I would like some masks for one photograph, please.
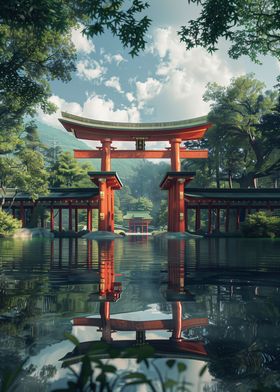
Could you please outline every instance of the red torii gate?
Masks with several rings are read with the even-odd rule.
[[[78,139],[93,140],[99,140],[102,145],[95,150],[74,150],[74,157],[79,158],[101,158],[101,171],[89,173],[92,181],[99,186],[100,194],[99,217],[99,231],[114,231],[114,190],[123,187],[116,173],[111,171],[111,159],[115,158],[119,159],[126,158],[157,159],[169,158],[171,162],[171,170],[168,174],[168,180],[161,188],[169,190],[169,208],[168,231],[177,232],[185,232],[184,185],[191,180],[189,174],[181,171],[180,159],[199,159],[208,157],[208,150],[187,150],[180,147],[182,141],[201,139],[211,124],[207,122],[207,117],[202,117],[181,121],[157,123],[120,123],[100,121],[81,117],[62,112],[62,117],[60,121],[67,131],[72,132]],[[136,141],[136,150],[118,150],[110,145],[115,141]],[[168,141],[170,146],[162,150],[145,150],[145,143],[153,141]]]

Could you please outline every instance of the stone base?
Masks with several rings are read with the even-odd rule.
[[[94,240],[112,240],[118,238],[123,238],[123,236],[119,234],[113,233],[115,232],[103,231],[92,231],[94,232],[90,232],[82,236],[83,239]]]
[[[42,228],[23,228],[17,230],[12,237],[15,238],[27,239],[38,238],[45,238],[52,239],[54,238],[54,234],[49,231],[49,230]]]

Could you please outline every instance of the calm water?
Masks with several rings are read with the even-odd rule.
[[[74,358],[73,345],[64,336],[64,332],[70,332],[82,342],[106,341],[115,346],[133,344],[146,339],[155,349],[157,356],[181,358],[187,366],[186,377],[192,391],[250,391],[264,385],[275,388],[280,386],[280,240],[230,239],[172,240],[164,241],[143,237],[132,237],[112,241],[58,240],[34,240],[30,241],[0,240],[0,315],[0,373],[6,372],[7,367],[15,369],[26,359],[22,373],[17,382],[18,391],[46,391],[65,386],[68,376],[67,369],[63,368],[61,358]],[[119,369],[136,369],[135,360],[114,360]],[[207,371],[199,378],[199,372],[205,363],[209,363]],[[158,359],[158,366],[164,371],[164,359]],[[179,377],[173,372],[172,377]]]

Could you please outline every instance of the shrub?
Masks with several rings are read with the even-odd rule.
[[[14,233],[17,230],[15,229],[21,228],[21,222],[13,217],[13,216],[6,212],[2,210],[0,210],[0,236],[10,235]]]
[[[248,215],[245,222],[242,225],[242,232],[244,236],[249,237],[280,237],[280,217],[276,216],[272,216],[262,211]]]

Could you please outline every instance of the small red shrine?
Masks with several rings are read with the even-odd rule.
[[[79,158],[101,158],[101,171],[90,175],[93,182],[98,185],[100,193],[99,208],[99,231],[114,231],[114,190],[120,189],[122,185],[116,173],[111,171],[111,158],[134,158],[149,159],[154,158],[158,159],[169,158],[171,162],[171,170],[160,188],[168,190],[168,231],[185,232],[185,220],[184,187],[190,180],[188,173],[181,172],[181,159],[208,158],[208,150],[187,150],[180,145],[184,141],[201,139],[211,124],[207,122],[207,117],[202,117],[180,121],[156,123],[119,123],[95,120],[81,117],[62,112],[62,117],[60,121],[67,131],[71,132],[80,139],[101,141],[101,146],[94,150],[74,150],[74,157]],[[129,142],[134,141],[136,146],[136,150],[118,150],[111,145],[113,141]],[[154,141],[165,141],[170,144],[164,149],[158,150],[146,150],[146,143]]]
[[[124,222],[128,227],[129,229],[129,233],[148,233],[149,224],[151,223],[152,219],[151,215],[146,211],[128,211],[124,216],[123,218]]]

